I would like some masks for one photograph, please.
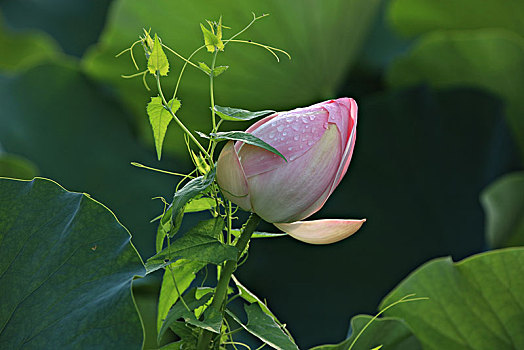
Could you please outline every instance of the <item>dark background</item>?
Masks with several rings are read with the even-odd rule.
[[[271,1],[213,1],[1,0],[0,9],[0,174],[28,178],[37,175],[54,179],[69,190],[87,192],[113,210],[133,235],[133,241],[143,258],[153,255],[156,226],[148,221],[162,211],[162,202],[150,200],[156,196],[171,197],[177,178],[132,167],[131,161],[180,172],[191,169],[180,134],[173,123],[167,136],[162,161],[157,161],[144,104],[156,93],[146,91],[139,78],[124,80],[119,75],[135,73],[129,57],[113,58],[149,26],[169,45],[187,57],[202,41],[198,22],[223,16],[224,23],[231,27],[225,38],[243,27],[251,19],[251,12],[272,14],[241,36],[288,50],[294,59],[277,63],[270,54],[258,48],[230,45],[218,61],[231,68],[217,79],[217,104],[253,109],[284,110],[342,96],[354,97],[359,105],[358,137],[352,163],[343,182],[315,218],[368,218],[364,227],[350,239],[328,246],[311,246],[286,237],[251,242],[249,261],[236,273],[240,280],[260,297],[268,300],[270,308],[288,325],[300,348],[343,340],[352,316],[359,313],[375,313],[381,298],[417,266],[435,257],[451,255],[455,261],[486,249],[484,215],[479,199],[480,192],[501,175],[522,168],[522,103],[518,98],[524,90],[523,20],[518,1],[487,1],[473,14],[469,0],[455,6],[453,1],[381,1],[377,0]],[[210,126],[206,77],[189,68],[181,86],[181,119],[195,130],[207,130]],[[136,291],[150,334],[154,334],[154,311],[160,275],[139,282]],[[164,85],[171,89],[182,63],[170,55],[171,75]],[[142,69],[145,62],[139,46],[134,50]],[[210,62],[210,55],[203,53],[196,60]],[[197,215],[184,221],[186,226],[198,220]],[[227,126],[245,129],[245,124]],[[269,224],[261,229],[275,231]],[[155,346],[150,337],[147,346]]]

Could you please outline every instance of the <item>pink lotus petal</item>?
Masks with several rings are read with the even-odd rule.
[[[339,147],[340,136],[335,126],[331,125],[324,135],[321,141],[316,143],[311,149],[302,156],[288,163],[269,172],[247,177],[250,196],[253,210],[267,222],[292,222],[305,218],[309,213],[303,213],[317,202],[321,196],[324,202],[332,185],[341,159],[342,153]],[[241,162],[244,166],[244,158]]]
[[[279,116],[278,112],[263,118],[259,120],[250,126],[245,132],[250,133],[251,133],[256,129],[262,125]],[[236,142],[235,144],[235,148],[237,152],[238,152],[240,148],[243,144],[242,142]]]
[[[328,189],[320,196],[316,202],[312,204],[309,208],[303,211],[301,219],[307,218],[322,208],[330,196],[338,185],[348,169],[355,143],[356,138],[357,106],[355,100],[348,98],[342,98],[335,100],[333,100],[319,104],[320,105],[328,110],[330,123],[336,124],[341,135],[341,139],[345,137],[350,137],[342,145],[342,158],[333,182],[329,189]],[[347,113],[350,112],[350,118],[347,118]]]
[[[346,145],[342,158],[341,164],[339,169],[337,173],[336,180],[332,189],[331,190],[332,193],[347,171],[351,160],[355,144],[356,139],[356,135],[357,117],[358,107],[355,100],[349,98],[340,99],[338,100],[343,100],[343,103],[347,103],[346,108],[349,108],[351,122],[348,126],[348,131],[349,138]]]
[[[321,219],[323,220],[301,221],[290,223],[274,223],[275,226],[281,230],[287,233],[294,238],[301,241],[312,244],[330,244],[344,239],[358,231],[366,219],[356,220],[352,220],[348,219],[344,220],[340,219]]]
[[[229,141],[224,147],[220,154],[217,164],[217,170],[216,177],[217,181],[220,185],[225,197],[237,204],[243,209],[248,211],[252,210],[249,196],[247,180],[237,154],[234,148],[234,141]]]
[[[315,145],[322,137],[328,126],[328,114],[324,108],[313,108],[306,111],[299,109],[267,117],[261,120],[256,128],[248,129],[253,135],[261,139],[281,152],[289,163],[300,157]],[[255,175],[270,171],[285,164],[284,160],[271,152],[264,150],[260,148],[243,144],[238,150],[238,154],[241,160],[245,173],[248,178]]]

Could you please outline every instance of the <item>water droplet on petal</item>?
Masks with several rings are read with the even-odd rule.
[[[295,135],[294,138],[295,141],[298,141],[299,139],[299,135]]]
[[[288,147],[288,151],[292,151],[293,149],[293,147]]]
[[[284,128],[284,126],[283,125],[279,125],[278,127],[277,125],[277,130],[278,132],[282,132]]]
[[[314,141],[312,140],[310,140],[307,142],[308,146],[312,146],[314,143]]]

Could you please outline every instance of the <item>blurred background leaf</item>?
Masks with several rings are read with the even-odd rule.
[[[88,46],[98,41],[99,34],[105,23],[108,7],[112,0],[99,0],[95,1],[85,0],[77,0],[73,2],[60,0],[26,0],[22,1],[14,0],[1,0],[0,7],[4,14],[6,22],[11,29],[17,31],[32,29],[47,33],[45,36],[51,36],[66,54],[78,57],[82,56]]]
[[[413,48],[409,54],[396,60],[389,70],[388,81],[393,86],[406,86],[419,84],[424,82],[436,87],[461,86],[481,87],[502,97],[508,102],[507,109],[508,122],[512,128],[518,143],[524,155],[524,102],[522,98],[524,91],[524,38],[503,30],[484,29],[475,31],[449,32],[435,32],[425,35]]]
[[[482,203],[486,212],[486,239],[491,249],[511,246],[524,246],[524,172],[516,172],[504,176],[498,179],[482,192]]]
[[[5,177],[12,178],[29,180],[38,175],[38,170],[35,164],[24,158],[14,155],[0,152],[0,177]]]
[[[27,30],[20,32],[10,30],[3,22],[1,11],[0,14],[0,46],[3,48],[0,57],[0,72],[7,73],[25,70],[39,64],[46,62],[50,62],[57,59],[61,54],[60,49],[52,37],[45,33],[33,30]]]
[[[418,41],[407,54],[398,58],[390,68],[387,81],[393,86],[406,86],[423,82],[436,87],[459,86],[481,87],[506,99],[508,103],[506,114],[524,158],[524,104],[521,97],[524,92],[524,2],[517,0],[490,0],[479,2],[469,0],[458,2],[450,0],[437,1],[433,0],[391,0],[389,10],[389,19],[393,27],[399,32],[409,36],[420,35]]]
[[[524,3],[519,0],[484,0],[480,2],[473,0],[462,0],[458,2],[453,0],[391,0],[390,5],[389,17],[393,26],[401,33],[408,36],[416,35],[434,30],[445,29],[476,29],[489,27],[494,28],[505,28],[524,36],[524,24],[522,18],[524,11]]]

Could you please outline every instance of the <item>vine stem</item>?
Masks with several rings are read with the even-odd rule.
[[[213,308],[218,312],[223,314],[224,305],[226,300],[228,287],[232,274],[236,270],[238,261],[250,240],[253,233],[261,220],[261,218],[253,212],[245,225],[243,230],[235,246],[239,251],[238,256],[236,261],[232,261],[230,260],[226,262],[222,270],[211,305],[209,307]],[[210,350],[210,343],[213,336],[212,332],[207,330],[203,330],[198,340],[197,350]]]
[[[214,71],[216,63],[217,53],[218,55],[218,50],[216,47],[214,52],[211,66],[210,79],[210,94],[211,104],[212,116],[213,132],[216,132],[216,118],[215,113],[214,92]]]
[[[166,100],[161,87],[160,80],[160,75],[158,71],[155,75],[157,83],[158,91],[160,95],[163,102],[164,106],[169,112],[175,121],[182,129],[187,135],[197,146],[212,163],[212,158],[209,154],[187,128],[178,118],[173,112],[171,108],[171,107]]]

